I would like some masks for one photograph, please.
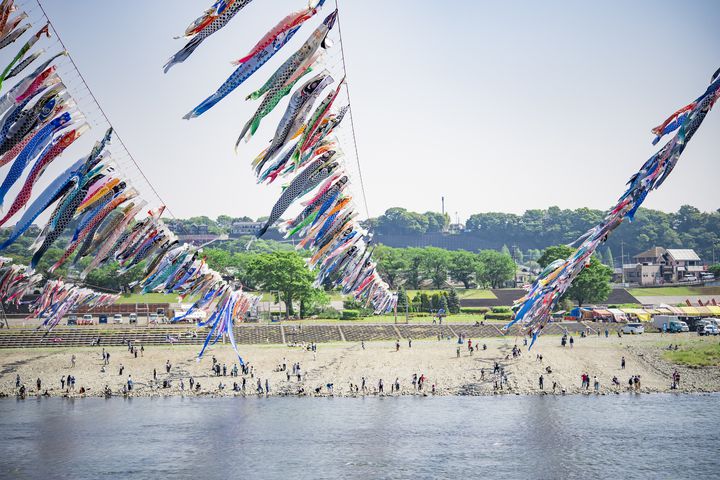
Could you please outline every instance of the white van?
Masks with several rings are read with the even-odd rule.
[[[123,319],[122,314],[114,314],[113,317],[113,323],[118,324],[119,324],[123,323]]]
[[[640,323],[627,323],[623,328],[622,330],[624,334],[640,334],[644,333],[644,326]]]

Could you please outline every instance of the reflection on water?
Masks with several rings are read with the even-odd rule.
[[[371,398],[361,399],[334,398],[99,399],[0,400],[0,478],[128,478],[132,479],[185,478],[414,478],[466,477],[507,478],[717,478],[720,467],[720,420],[717,413],[718,395],[622,395],[618,396],[516,397]]]

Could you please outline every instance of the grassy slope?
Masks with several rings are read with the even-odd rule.
[[[662,353],[665,359],[675,363],[693,366],[720,366],[720,345],[716,342],[709,343],[707,342],[695,342],[682,345],[680,349],[676,351],[666,351]]]
[[[490,290],[478,289],[457,289],[458,296],[462,299],[493,299],[497,297]],[[418,292],[422,293],[424,292],[430,296],[435,293],[440,292],[446,290],[407,290],[407,294],[411,300]]]
[[[701,287],[679,286],[675,286],[673,287],[639,288],[628,289],[629,293],[635,296],[681,296],[704,295],[720,295],[720,287]]]

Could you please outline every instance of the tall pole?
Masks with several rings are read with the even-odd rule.
[[[625,241],[621,240],[621,263],[622,281],[623,286],[625,283],[624,261],[624,242]]]

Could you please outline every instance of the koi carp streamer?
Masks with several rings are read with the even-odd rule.
[[[609,210],[602,222],[588,231],[570,245],[579,245],[576,251],[566,259],[557,260],[546,267],[529,289],[527,294],[515,302],[513,319],[505,328],[519,322],[525,332],[532,335],[532,345],[544,327],[550,320],[552,311],[577,276],[589,262],[592,254],[625,219],[632,220],[637,210],[651,191],[660,187],[675,167],[683,151],[702,123],[706,116],[720,96],[720,68],[712,75],[710,83],[705,92],[693,102],[675,112],[662,124],[651,130],[656,136],[652,144],[657,143],[665,135],[677,131],[674,137],[644,163],[638,172],[631,176],[628,182],[628,187],[613,208]]]

